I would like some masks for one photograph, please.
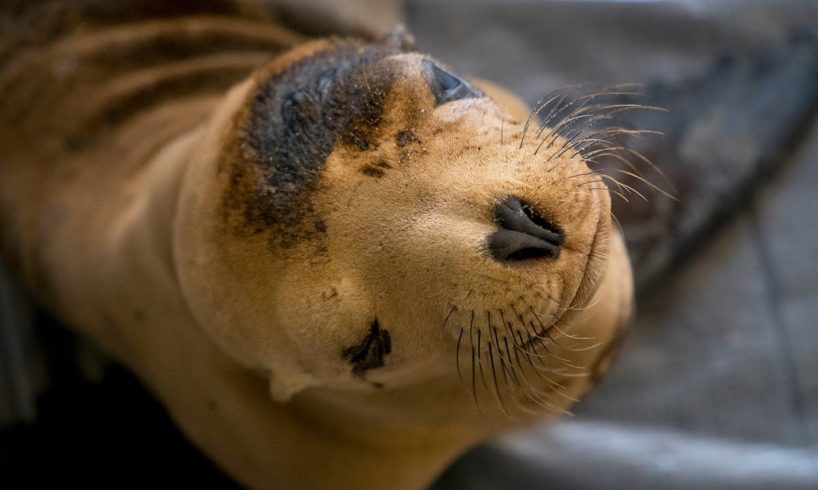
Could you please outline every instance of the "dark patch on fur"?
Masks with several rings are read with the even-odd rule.
[[[392,167],[389,163],[382,159],[381,159],[372,164],[367,164],[360,168],[360,171],[365,175],[376,178],[381,178],[386,174],[385,170],[391,169]]]
[[[364,165],[360,170],[363,174],[370,177],[379,178],[383,177],[385,174],[384,170],[378,168],[371,165]]]
[[[352,124],[342,136],[343,141],[348,145],[354,146],[361,151],[365,151],[369,149],[371,145],[370,141],[371,135],[376,126],[367,120],[366,122]],[[378,123],[373,120],[372,122]]]
[[[77,128],[67,136],[67,147],[78,151],[91,143],[108,128],[116,127],[147,108],[155,107],[168,101],[180,99],[192,93],[198,94],[207,93],[218,94],[245,78],[252,65],[240,66],[223,66],[215,65],[194,69],[190,69],[182,73],[159,77],[151,82],[107,101],[94,111],[88,118],[77,123]]]
[[[380,327],[377,317],[372,323],[368,334],[359,345],[345,349],[343,353],[344,357],[350,361],[354,366],[352,371],[355,376],[362,377],[368,370],[384,366],[385,362],[384,360],[385,356],[391,353],[391,336],[387,330]]]
[[[405,129],[398,132],[395,139],[396,143],[398,147],[402,148],[406,146],[411,143],[419,143],[419,140],[412,129]]]
[[[135,309],[133,312],[133,317],[135,321],[140,322],[144,321],[146,316],[145,311],[144,311],[140,309]]]
[[[385,58],[398,53],[395,47],[380,45],[366,45],[352,41],[339,41],[333,48],[300,60],[260,85],[250,102],[249,117],[242,131],[240,157],[233,171],[234,180],[252,178],[252,189],[234,189],[243,207],[245,220],[254,228],[271,230],[281,245],[288,246],[309,237],[303,222],[316,217],[310,198],[316,188],[326,159],[339,142],[361,151],[373,148],[386,96],[398,77],[387,65],[377,63]],[[378,174],[374,166],[367,174]]]
[[[338,290],[334,287],[332,287],[327,291],[321,294],[322,300],[327,300],[335,298],[339,296]]]
[[[21,51],[27,47],[42,46],[79,29],[150,20],[175,18],[198,15],[243,17],[248,18],[253,14],[242,12],[241,6],[234,0],[124,0],[113,2],[94,0],[5,0],[0,8],[4,23],[4,38],[0,46],[0,65],[8,54]]]

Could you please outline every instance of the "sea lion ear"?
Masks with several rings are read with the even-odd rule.
[[[397,25],[384,35],[380,42],[385,46],[392,47],[403,52],[411,51],[415,49],[415,38],[406,29],[404,25]]]
[[[318,385],[317,380],[313,377],[307,374],[291,373],[286,376],[271,374],[269,381],[269,390],[270,394],[275,401],[282,403],[289,401],[293,396],[307,388]]]

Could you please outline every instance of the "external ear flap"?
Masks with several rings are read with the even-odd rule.
[[[275,401],[282,403],[289,401],[294,395],[309,387],[318,385],[316,381],[312,376],[298,373],[288,373],[285,375],[271,373],[269,380],[269,390],[271,395]]]
[[[411,51],[415,49],[415,39],[406,29],[404,25],[396,25],[382,38],[381,43],[385,45],[396,49],[403,52]]]

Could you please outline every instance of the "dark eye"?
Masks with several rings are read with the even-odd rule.
[[[448,102],[468,98],[473,98],[484,97],[483,93],[461,78],[444,70],[431,61],[425,59],[423,62],[425,75],[431,87],[436,99],[436,106]]]

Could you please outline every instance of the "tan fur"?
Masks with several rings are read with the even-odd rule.
[[[609,195],[603,187],[580,185],[589,169],[578,155],[547,150],[534,156],[537,140],[530,138],[518,149],[525,115],[502,89],[483,85],[502,105],[489,98],[464,99],[437,107],[421,74],[420,54],[397,55],[382,61],[403,75],[386,99],[384,115],[375,135],[380,144],[362,160],[358,150],[339,143],[328,157],[313,202],[328,231],[325,240],[305,240],[287,248],[275,248],[266,232],[252,232],[226,201],[241,184],[230,170],[242,164],[235,140],[245,126],[250,96],[261,80],[332,43],[321,41],[300,47],[267,65],[223,95],[196,92],[181,100],[165,100],[106,131],[92,132],[81,152],[68,151],[59,139],[72,132],[62,121],[75,109],[94,109],[108,91],[81,101],[67,86],[44,91],[58,104],[57,122],[45,132],[36,128],[43,115],[25,114],[23,127],[14,127],[6,117],[0,141],[10,160],[2,168],[2,198],[21,214],[3,213],[5,243],[31,286],[64,321],[93,338],[136,373],[159,398],[188,437],[239,482],[257,488],[418,488],[428,484],[452,459],[472,445],[501,431],[531,423],[568,407],[592,385],[591,377],[563,375],[566,360],[587,370],[605,369],[603,357],[630,314],[632,278],[620,235],[611,229]],[[469,324],[470,311],[479,317],[471,326],[490,336],[491,326],[483,314],[515,304],[523,308],[521,298],[541,317],[556,320],[554,355],[542,357],[554,374],[538,383],[550,406],[543,408],[502,383],[499,392],[510,415],[503,414],[494,391],[479,386],[473,396],[460,378],[455,363],[459,332]],[[493,201],[505,194],[523,196],[566,229],[566,242],[559,260],[509,265],[495,262],[480,252],[485,236],[495,228],[490,211]],[[394,348],[383,366],[356,377],[342,351],[364,338],[374,316],[389,330]],[[374,161],[386,161],[390,167],[382,178],[368,177],[360,167]],[[401,147],[394,135],[409,129],[415,138]]]

